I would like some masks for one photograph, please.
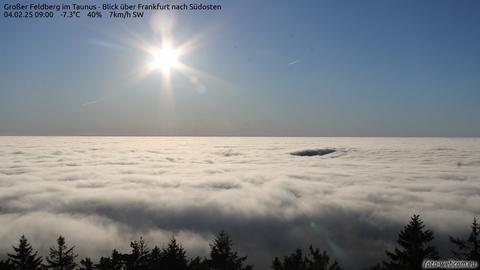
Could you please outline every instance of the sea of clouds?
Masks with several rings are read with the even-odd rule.
[[[428,227],[435,231],[435,241],[445,256],[449,255],[448,235],[465,237],[474,216],[480,217],[480,138],[219,138],[197,137],[0,137],[0,251],[3,256],[23,233],[44,256],[59,234],[66,236],[68,244],[74,245],[81,256],[109,255],[113,247],[128,252],[129,242],[143,236],[149,245],[163,245],[174,236],[184,245],[190,256],[207,254],[213,235],[223,228],[230,234],[238,250],[260,269],[268,269],[272,257],[286,255],[298,247],[306,248],[311,244],[326,250],[350,270],[373,264],[383,258],[384,250],[392,248],[398,232],[414,213],[420,214]],[[313,149],[333,149],[337,151],[321,156],[296,156],[289,153]]]

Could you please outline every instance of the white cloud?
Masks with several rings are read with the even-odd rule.
[[[128,250],[128,243],[141,235],[152,245],[163,245],[174,233],[192,255],[206,254],[212,235],[222,228],[228,231],[241,251],[259,266],[267,267],[274,256],[282,256],[299,246],[305,247],[312,243],[337,255],[345,265],[365,264],[379,259],[395,239],[398,231],[413,213],[421,213],[426,224],[437,232],[438,243],[445,244],[446,235],[467,233],[472,217],[480,215],[480,144],[478,139],[458,139],[298,138],[139,138],[77,137],[73,138],[1,137],[0,145],[0,241],[15,244],[19,235],[25,234],[44,254],[59,234],[64,234],[81,255],[108,255],[113,247]],[[300,157],[288,154],[299,150],[334,148],[338,151],[324,156]],[[0,247],[2,254],[11,248],[8,244]]]

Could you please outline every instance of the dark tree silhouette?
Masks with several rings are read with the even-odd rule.
[[[9,259],[5,260],[0,260],[0,269],[3,270],[14,270],[14,268]]]
[[[90,258],[87,257],[87,258],[82,259],[80,262],[80,268],[79,266],[78,270],[95,270],[94,265]]]
[[[307,262],[308,268],[306,269],[313,270],[342,270],[342,269],[339,264],[335,259],[331,265],[330,262],[330,258],[326,251],[320,252],[320,250],[319,249],[315,249],[311,246],[309,247],[310,253],[310,257],[307,257]]]
[[[210,269],[221,270],[249,270],[254,268],[250,265],[243,265],[248,257],[239,257],[236,251],[233,251],[233,244],[231,240],[227,234],[222,230],[217,236],[214,242],[211,246],[210,258],[208,262]]]
[[[477,221],[474,217],[471,228],[471,232],[467,240],[463,240],[456,238],[450,237],[450,241],[457,247],[457,251],[452,250],[454,257],[458,259],[473,260],[480,262],[480,227]]]
[[[307,263],[305,258],[301,249],[297,249],[290,255],[286,256],[283,258],[283,262],[281,261],[277,258],[274,259],[272,263],[272,269],[277,270],[306,270],[307,268]]]
[[[49,255],[46,260],[48,263],[44,266],[48,269],[57,270],[72,270],[76,267],[75,258],[78,256],[74,252],[74,247],[68,248],[65,244],[65,238],[61,235],[57,240],[57,248],[50,248]]]
[[[150,253],[149,258],[149,269],[162,269],[162,253],[161,249],[157,246],[155,246]]]
[[[429,245],[434,238],[432,230],[423,230],[425,226],[419,215],[413,215],[408,225],[406,225],[400,233],[399,232],[397,243],[400,247],[396,247],[393,252],[386,251],[386,255],[390,258],[390,262],[384,262],[384,266],[388,269],[393,269],[391,270],[400,269],[411,270],[422,269],[422,263],[424,259],[437,259],[439,258],[437,250],[434,246]]]
[[[132,249],[130,253],[123,254],[114,249],[110,257],[101,257],[98,263],[94,264],[90,258],[85,258],[81,260],[76,270],[252,270],[253,266],[246,264],[247,257],[240,257],[233,247],[230,237],[222,230],[210,245],[210,254],[209,258],[197,257],[189,260],[184,249],[175,239],[171,240],[165,248],[161,249],[156,246],[150,251],[142,238],[138,241],[133,241],[130,245]],[[371,270],[420,270],[424,259],[439,259],[438,253],[435,247],[431,245],[434,235],[432,231],[426,229],[419,215],[413,215],[408,224],[398,233],[397,246],[393,251],[385,251],[388,260],[369,268]],[[57,240],[57,246],[50,249],[49,255],[46,259],[46,264],[42,266],[42,260],[28,242],[25,236],[21,236],[18,246],[13,246],[14,253],[8,255],[7,259],[0,260],[0,270],[74,270],[76,266],[74,248],[66,246],[64,237],[60,236]],[[343,270],[336,260],[332,261],[327,252],[310,246],[308,253],[298,249],[291,254],[281,258],[275,258],[270,267],[274,270]],[[480,226],[474,217],[471,229],[471,233],[467,239],[462,239],[450,237],[450,241],[454,244],[456,249],[451,251],[457,259],[463,259],[480,261]]]
[[[95,268],[99,270],[123,270],[125,267],[125,255],[121,254],[115,249],[112,252],[112,253],[111,257],[101,257],[98,264],[95,265]]]
[[[99,270],[109,270],[114,269],[116,268],[112,267],[112,262],[111,258],[102,256],[99,260],[99,263],[95,265],[95,268]]]
[[[382,270],[386,269],[384,267],[383,268],[381,264],[378,264],[372,267],[366,268],[366,270]]]
[[[271,268],[275,270],[343,270],[335,259],[330,265],[330,258],[326,251],[320,252],[320,250],[311,246],[309,248],[310,252],[308,256],[304,256],[302,250],[300,249],[295,250],[295,252],[288,256],[285,256],[281,262],[278,258],[274,259],[272,263]]]
[[[37,256],[37,251],[34,252],[32,246],[28,242],[28,241],[24,235],[22,235],[19,240],[19,244],[17,247],[13,246],[15,254],[8,254],[9,262],[12,266],[14,268],[18,270],[36,270],[41,269],[42,259],[41,257]]]
[[[204,259],[206,258],[201,258],[197,256],[189,262],[188,269],[191,270],[210,270],[208,260]]]
[[[122,256],[126,266],[126,270],[144,270],[148,269],[150,252],[145,242],[141,236],[139,241],[133,241],[130,245],[132,249],[131,254],[126,254]]]
[[[116,270],[122,270],[124,267],[124,256],[115,249],[112,251],[111,260],[110,258],[111,268],[109,269]]]
[[[162,264],[164,269],[175,270],[187,270],[188,264],[185,251],[181,245],[177,244],[176,240],[172,239],[166,248],[162,250],[161,257]]]

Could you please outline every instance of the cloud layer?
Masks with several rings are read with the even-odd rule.
[[[382,258],[383,250],[391,247],[398,231],[413,213],[420,213],[429,227],[435,230],[437,237],[436,243],[446,251],[447,234],[462,236],[466,233],[473,216],[480,216],[480,139],[384,138],[198,138],[179,137],[139,138],[117,137],[0,137],[0,242],[13,244],[24,233],[44,255],[59,233],[63,234],[82,256],[108,255],[115,246],[127,252],[129,242],[142,235],[152,245],[165,243],[174,235],[182,242],[190,255],[205,255],[214,234],[223,228],[229,232],[241,253],[249,256],[249,260],[261,269],[267,269],[273,256],[285,255],[297,247],[305,247],[312,243],[321,248],[326,249],[348,267],[366,266]],[[294,156],[289,154],[301,150],[333,148],[337,151],[324,156]],[[0,247],[1,254],[10,249],[8,244]]]

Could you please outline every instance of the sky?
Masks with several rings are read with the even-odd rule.
[[[229,1],[207,2],[222,5],[221,11],[167,11],[147,14],[145,19],[108,19],[105,11],[103,19],[10,19],[2,17],[0,27],[0,135],[173,135],[208,136],[480,136],[479,118],[480,114],[480,22],[478,1],[429,0],[423,1],[370,1]],[[183,44],[192,45],[177,59],[189,70],[171,69],[168,77],[159,70],[146,72],[153,56],[141,46],[160,47],[166,40],[165,29],[169,30],[168,38],[176,49]]]

